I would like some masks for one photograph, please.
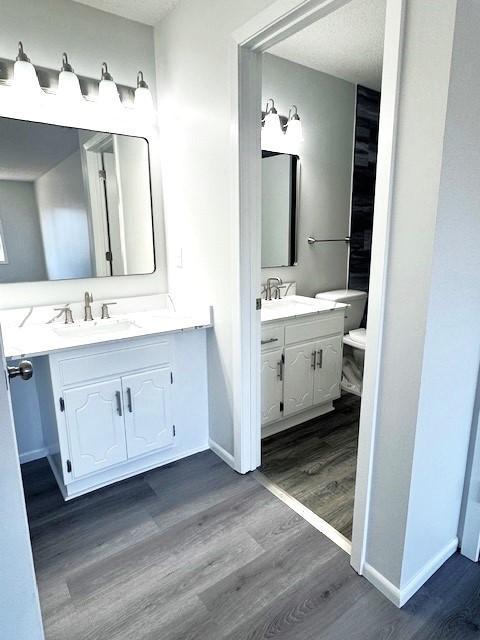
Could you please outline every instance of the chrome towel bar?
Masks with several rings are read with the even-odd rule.
[[[350,237],[346,237],[338,239],[315,239],[314,237],[310,236],[307,239],[308,244],[311,245],[318,243],[339,242],[350,243]]]

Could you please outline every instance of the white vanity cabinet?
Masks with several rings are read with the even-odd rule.
[[[66,500],[102,486],[208,448],[207,408],[202,403],[187,410],[189,400],[206,397],[206,374],[205,331],[144,338],[62,351],[35,358],[35,371],[40,404],[42,427],[50,464]],[[192,354],[192,347],[200,351]]]
[[[340,309],[311,316],[289,318],[262,325],[262,350],[261,359],[262,381],[262,435],[269,435],[332,410],[332,401],[340,396],[340,387],[342,366],[343,346],[344,310]]]

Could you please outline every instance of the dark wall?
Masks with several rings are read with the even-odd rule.
[[[373,221],[379,120],[381,93],[358,85],[357,94],[353,180],[352,191],[351,237],[349,267],[349,288],[368,292],[371,256],[371,244]]]

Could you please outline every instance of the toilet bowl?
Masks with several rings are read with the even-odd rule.
[[[349,349],[345,349],[344,353],[343,366],[342,389],[360,396],[362,391],[364,358],[366,346],[366,329],[360,327],[363,317],[367,300],[367,293],[363,291],[344,289],[318,293],[315,298],[348,304],[345,314],[345,324],[344,328],[345,334],[343,339],[344,345],[348,345]]]

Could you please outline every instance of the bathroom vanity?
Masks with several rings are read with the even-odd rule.
[[[282,299],[263,302],[262,311],[261,362],[262,398],[262,437],[268,436],[333,410],[333,401],[340,396],[340,389],[342,366],[342,342],[344,330],[344,320],[346,305],[338,303],[292,295]]]
[[[10,364],[25,356],[32,360],[38,398],[45,453],[63,495],[67,500],[108,484],[148,470],[208,448],[208,431],[206,397],[206,329],[211,326],[209,309],[190,317],[155,306],[147,310],[121,313],[108,320],[70,324],[28,324],[22,328],[10,325],[5,317],[10,312],[3,312],[5,351]],[[44,316],[46,311],[37,310],[36,316]]]

